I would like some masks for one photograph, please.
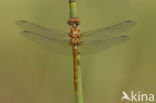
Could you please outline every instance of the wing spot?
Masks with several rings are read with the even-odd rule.
[[[28,31],[23,31],[26,33],[31,33]]]
[[[21,20],[21,22],[26,23],[28,22],[25,20]]]
[[[125,23],[127,23],[131,22],[131,20],[129,20]]]

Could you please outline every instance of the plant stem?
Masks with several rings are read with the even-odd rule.
[[[83,103],[83,96],[82,83],[82,77],[81,79],[82,75],[80,63],[80,53],[79,55],[80,51],[79,49],[78,52],[77,60],[78,64],[77,62],[78,70],[78,87],[77,85],[78,89],[78,93],[76,98],[77,98],[76,102],[77,100],[77,103]]]
[[[77,11],[76,4],[76,0],[69,0],[70,12],[70,17],[72,18],[73,17],[77,17]]]
[[[83,97],[82,84],[82,80],[81,76],[82,76],[81,72],[80,59],[80,50],[78,50],[77,62],[78,74],[78,81],[77,88],[78,92],[76,96],[76,103],[83,103]],[[77,13],[76,0],[69,0],[70,12],[70,16],[71,18],[76,17],[77,17]]]

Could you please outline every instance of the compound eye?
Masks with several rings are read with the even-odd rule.
[[[70,25],[72,25],[73,22],[70,18],[69,21],[67,23]]]
[[[80,19],[78,18],[76,18],[75,22],[78,26],[80,23]]]

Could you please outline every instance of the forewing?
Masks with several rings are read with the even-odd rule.
[[[83,43],[79,46],[80,50],[80,54],[84,55],[94,53],[99,52],[111,47],[116,46],[130,39],[129,38],[129,37],[125,35],[120,36],[111,38],[109,38],[102,40],[92,40],[84,42],[81,42]]]
[[[69,34],[61,31],[60,31],[47,28],[41,26],[24,20],[19,20],[21,21],[16,21],[16,24],[25,30],[21,33],[21,34],[31,40],[38,43],[38,44],[42,45],[47,48],[52,50],[53,51],[57,53],[61,53],[63,54],[70,55],[72,54],[72,50],[69,40],[70,42],[70,39],[68,35]]]
[[[16,21],[16,24],[25,30],[30,32],[40,34],[48,36],[47,37],[59,39],[69,39],[68,33],[63,32],[58,30],[51,29],[44,27],[41,26],[30,22],[23,20],[19,20],[21,21]]]
[[[81,40],[82,42],[92,40],[103,40],[103,39],[112,37],[122,33],[123,32],[127,31],[128,30],[133,27],[136,23],[136,22],[128,20],[128,21],[123,22],[115,25],[113,25],[109,27],[105,27],[97,29],[83,33],[82,32]]]

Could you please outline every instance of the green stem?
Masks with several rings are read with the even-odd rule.
[[[76,98],[77,98],[76,102],[77,100],[77,103],[83,103],[83,96],[82,83],[82,77],[81,79],[82,75],[80,63],[80,53],[79,55],[80,51],[81,50],[78,50],[77,63],[78,61],[77,65],[78,69],[78,84],[77,89],[78,87],[78,93]]]
[[[78,81],[77,88],[78,92],[76,96],[76,103],[83,103],[83,97],[82,84],[82,79],[81,78],[82,76],[80,62],[80,50],[78,50],[77,62],[78,74]],[[77,13],[76,0],[69,0],[70,12],[70,16],[71,18],[76,17],[77,17]]]
[[[69,0],[70,12],[70,17],[72,18],[73,17],[77,17],[77,11],[76,4],[76,0]]]

